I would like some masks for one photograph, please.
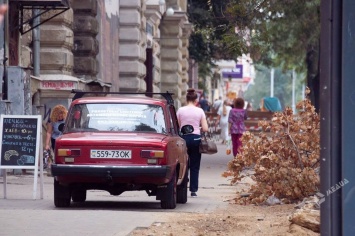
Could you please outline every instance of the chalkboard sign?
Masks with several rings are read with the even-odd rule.
[[[1,155],[0,164],[0,168],[22,168],[26,169],[30,168],[34,168],[38,165],[38,160],[40,144],[41,116],[13,115],[1,115],[1,124],[0,133],[1,131],[0,142],[1,143],[0,150]]]

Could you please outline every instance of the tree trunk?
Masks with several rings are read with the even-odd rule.
[[[317,112],[319,112],[319,80],[320,82],[319,73],[319,62],[318,64],[319,58],[319,52],[313,48],[316,48],[312,46],[311,45],[307,51],[306,59],[307,73],[307,85],[311,92],[309,95],[309,97]]]

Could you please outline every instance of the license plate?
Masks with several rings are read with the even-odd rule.
[[[132,151],[130,150],[91,150],[91,158],[109,158],[126,159],[131,159],[132,155],[131,156]]]

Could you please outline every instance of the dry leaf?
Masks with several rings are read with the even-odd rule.
[[[297,104],[298,113],[294,115],[291,108],[287,108],[282,112],[275,112],[271,121],[260,121],[259,123],[263,131],[257,133],[245,132],[242,138],[243,146],[243,152],[237,155],[228,165],[228,170],[223,176],[227,177],[232,177],[231,182],[233,184],[238,182],[242,177],[241,173],[245,167],[254,166],[255,175],[250,177],[257,182],[248,190],[251,194],[248,198],[244,198],[241,203],[251,203],[260,204],[273,194],[285,202],[300,200],[316,193],[319,189],[320,179],[318,174],[315,170],[319,168],[320,143],[320,124],[319,116],[310,102],[308,98]]]

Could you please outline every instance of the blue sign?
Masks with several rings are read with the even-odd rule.
[[[242,79],[243,77],[243,65],[235,65],[237,66],[233,69],[223,69],[222,73],[222,77],[228,79],[228,78],[235,79]]]

